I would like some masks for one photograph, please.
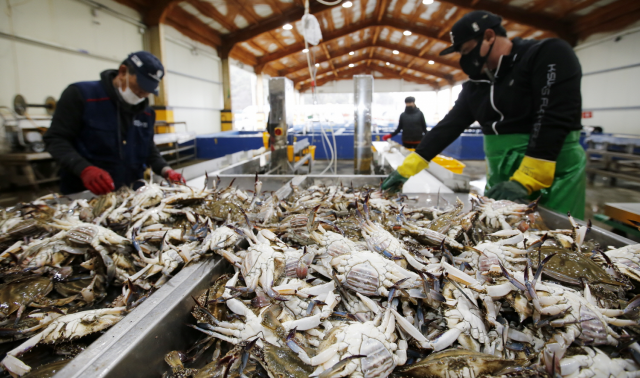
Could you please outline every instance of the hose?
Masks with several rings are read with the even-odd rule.
[[[328,137],[324,128],[324,126],[321,122],[320,127],[322,137],[321,138],[325,154],[327,153],[327,149],[325,145],[325,139],[328,146],[331,157],[328,166],[319,174],[323,175],[330,169],[332,169],[334,174],[337,174],[337,146],[332,125],[331,130],[333,141],[333,146],[331,145],[331,141]],[[307,51],[307,60],[310,77],[312,81],[312,90],[313,104],[317,106],[317,94],[315,86],[316,80],[316,73],[315,66],[311,63],[312,52],[308,47],[308,43],[305,37],[305,48]],[[321,0],[316,0],[325,5],[338,5],[343,0],[338,0],[333,3],[328,3]],[[309,0],[305,0],[305,15],[309,15]],[[306,31],[306,24],[305,29]]]

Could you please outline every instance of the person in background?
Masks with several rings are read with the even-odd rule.
[[[414,152],[407,156],[403,163],[383,183],[382,188],[397,190],[409,178],[428,166],[430,160],[458,138],[465,129],[477,120],[482,127],[487,165],[487,181],[485,195],[493,199],[530,200],[541,197],[540,204],[564,214],[570,212],[575,218],[583,218],[585,210],[586,166],[586,155],[579,142],[581,127],[581,66],[575,53],[568,43],[558,38],[539,40],[508,39],[500,17],[485,11],[469,12],[455,23],[450,33],[452,45],[439,54],[444,55],[455,52],[460,53],[460,66],[469,77],[452,109],[423,139]]]
[[[396,129],[393,133],[383,136],[383,141],[386,141],[393,137],[402,131],[402,140],[404,148],[412,149],[416,148],[426,133],[426,122],[423,113],[415,106],[415,97],[407,97],[405,100],[406,109],[400,116],[398,125]]]
[[[143,177],[146,166],[169,181],[186,182],[181,174],[171,169],[159,152],[153,141],[155,118],[155,112],[149,105],[148,96],[152,93],[158,94],[158,86],[164,75],[164,69],[160,61],[151,53],[140,51],[131,54],[123,61],[117,70],[107,70],[100,73],[101,80],[73,83],[64,90],[59,100],[49,129],[44,136],[47,150],[60,165],[60,190],[62,194],[78,193],[87,189],[97,195],[106,194],[124,185],[130,185]]]

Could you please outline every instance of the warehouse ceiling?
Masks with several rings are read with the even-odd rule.
[[[456,54],[440,57],[437,53],[450,44],[448,33],[452,25],[466,13],[479,9],[491,11],[502,16],[509,37],[536,38],[560,37],[574,45],[578,40],[595,33],[618,30],[640,19],[640,0],[445,0],[424,4],[422,0],[350,0],[351,7],[343,6],[346,1],[333,6],[324,5],[315,0],[310,0],[310,12],[318,18],[324,39],[318,46],[309,47],[313,63],[318,63],[316,85],[320,86],[330,81],[350,79],[353,74],[372,73],[378,78],[398,78],[438,88],[467,78],[459,67]],[[162,23],[172,26],[188,37],[216,48],[221,58],[231,57],[271,76],[285,76],[293,80],[297,89],[307,90],[311,84],[300,18],[304,15],[304,0],[116,0],[139,11],[148,27]],[[286,23],[294,26],[289,30],[282,29]]]

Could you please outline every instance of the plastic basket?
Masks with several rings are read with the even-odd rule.
[[[466,165],[457,160],[446,156],[441,155],[437,155],[432,161],[450,171],[457,174],[462,174]]]

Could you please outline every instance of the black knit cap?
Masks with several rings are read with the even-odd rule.
[[[461,46],[466,42],[475,38],[482,36],[487,29],[491,29],[501,24],[502,18],[492,13],[485,11],[474,11],[468,13],[455,23],[451,29],[450,34],[452,45],[440,52],[439,56],[446,55],[460,50]]]
[[[415,103],[415,98],[411,96],[406,98],[405,99],[405,103]]]

